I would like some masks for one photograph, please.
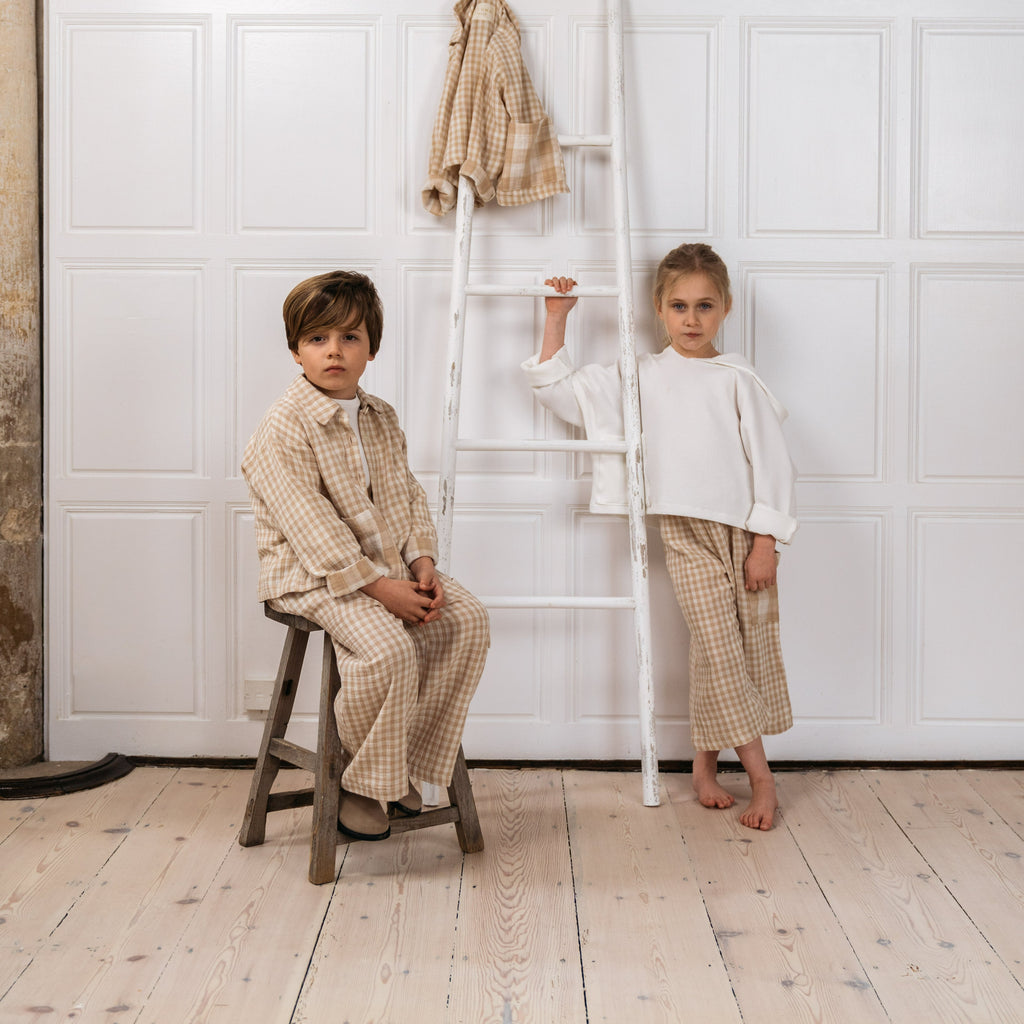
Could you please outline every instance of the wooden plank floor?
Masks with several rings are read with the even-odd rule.
[[[38,800],[0,802],[0,1024],[44,1022],[283,1024],[569,1024],[649,1022],[711,1024],[1021,1024],[1024,1020],[1024,771],[864,771],[784,773],[778,777],[782,807],[776,829],[764,834],[740,827],[737,809],[711,812],[694,801],[688,775],[663,774],[661,807],[644,808],[638,774],[547,770],[477,770],[471,773],[487,845],[484,853],[462,856],[451,825],[339,848],[337,882],[317,887],[307,883],[309,808],[271,814],[265,845],[243,850],[236,840],[251,775],[246,771],[141,767],[118,781],[90,791]],[[725,785],[743,801],[743,776],[725,775]]]

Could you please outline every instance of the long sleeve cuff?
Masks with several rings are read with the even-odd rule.
[[[455,207],[457,200],[457,185],[441,173],[431,174],[421,190],[421,198],[424,209],[428,212],[439,217],[443,216]]]
[[[373,582],[384,575],[369,558],[362,557],[356,563],[343,569],[327,574],[326,579],[328,591],[333,597],[340,597],[352,593]]]
[[[749,532],[773,536],[778,542],[788,545],[796,531],[798,524],[797,520],[791,516],[759,503],[755,503],[748,517],[745,527]]]
[[[555,383],[569,376],[573,372],[574,367],[564,347],[548,360],[540,363],[539,353],[535,354],[521,364],[521,368],[526,375],[531,387],[541,387]]]
[[[420,557],[430,557],[436,564],[438,559],[437,546],[432,536],[424,535],[413,535],[408,540],[402,552],[402,556],[407,566]]]

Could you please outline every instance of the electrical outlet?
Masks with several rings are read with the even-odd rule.
[[[252,679],[246,679],[244,683],[244,708],[248,711],[268,711],[270,707],[274,688],[274,680]]]

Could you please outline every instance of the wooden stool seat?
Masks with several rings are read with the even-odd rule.
[[[315,752],[285,739],[309,637],[322,627],[300,616],[279,612],[264,604],[265,616],[288,627],[239,840],[243,848],[264,843],[267,815],[270,811],[313,805],[313,815],[309,881],[316,885],[334,881],[336,845],[354,841],[338,829],[341,777],[345,762],[336,722],[334,706],[340,683],[334,644],[325,632],[324,639],[317,746]],[[414,817],[391,814],[391,834],[453,822],[461,849],[466,853],[482,851],[484,844],[463,751],[460,745],[448,794],[451,806],[425,811]],[[306,769],[314,774],[313,788],[270,792],[282,763]]]

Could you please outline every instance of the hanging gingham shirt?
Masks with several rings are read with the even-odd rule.
[[[324,586],[336,597],[353,592],[383,576],[409,580],[408,565],[421,555],[437,559],[435,531],[425,493],[408,468],[405,438],[393,407],[360,389],[359,429],[369,471],[369,494],[356,438],[341,407],[299,375],[271,407],[246,447],[241,469],[250,489],[260,563],[259,594],[260,601]]]
[[[458,0],[453,11],[460,23],[449,42],[449,58],[442,96],[433,131],[428,176],[422,192],[423,206],[439,217],[455,206],[460,173],[473,183],[476,206],[496,198],[500,206],[520,205],[568,191],[563,161],[554,126],[543,109],[522,60],[519,24],[504,0]]]

